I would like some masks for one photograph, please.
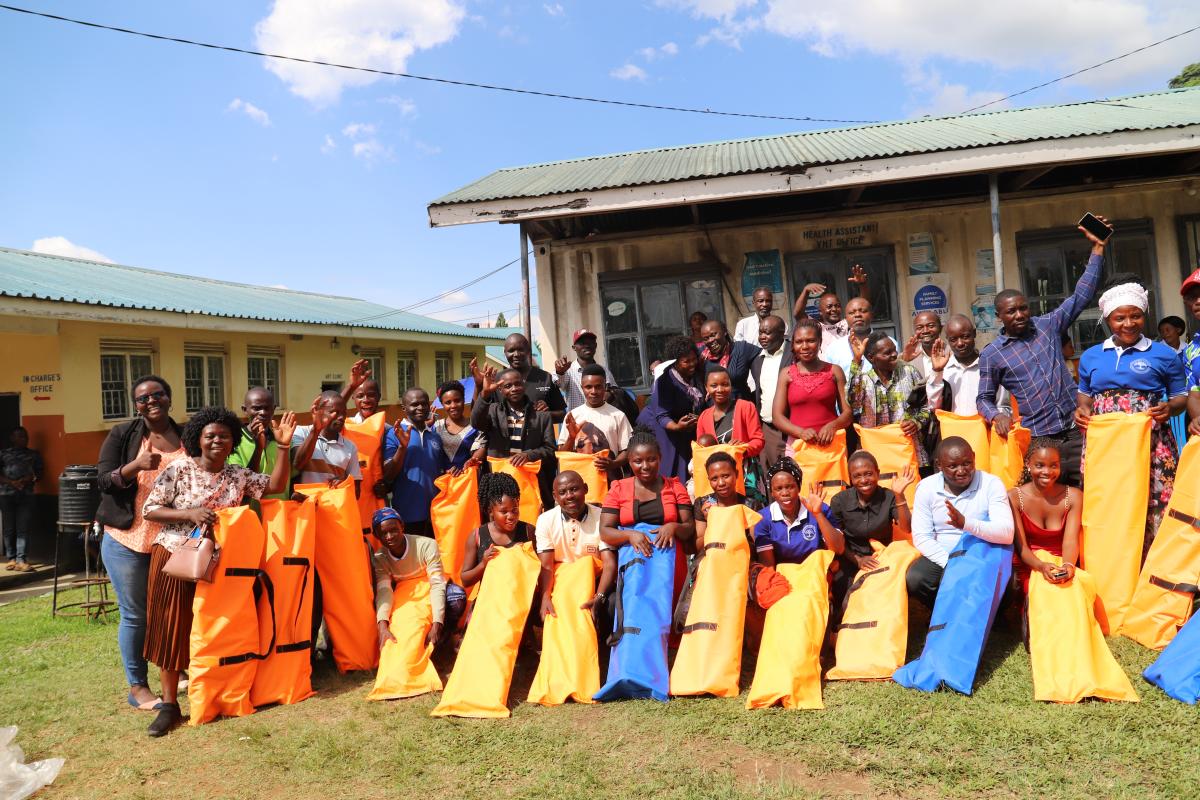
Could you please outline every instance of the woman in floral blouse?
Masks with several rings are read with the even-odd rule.
[[[278,423],[272,422],[272,432],[281,453],[270,476],[226,462],[235,444],[241,440],[242,431],[238,418],[225,408],[209,407],[194,413],[180,436],[187,455],[161,471],[143,506],[144,519],[163,525],[151,547],[145,649],[145,657],[161,669],[162,706],[147,732],[154,737],[163,736],[183,721],[176,695],[180,672],[189,666],[189,645],[195,584],[165,575],[162,571],[169,558],[197,528],[209,535],[217,519],[216,510],[241,505],[245,497],[256,498],[286,490],[291,462],[287,455],[296,425],[294,413],[285,412]]]
[[[899,361],[896,346],[887,334],[877,331],[864,338],[851,334],[850,344],[853,357],[848,382],[847,394],[855,422],[865,428],[875,428],[896,423],[900,424],[905,435],[913,438],[921,467],[929,464],[929,457],[917,435],[929,417],[923,381],[914,367]],[[870,364],[863,365],[864,357]]]

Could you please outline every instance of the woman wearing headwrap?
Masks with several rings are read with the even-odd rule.
[[[650,398],[638,417],[638,424],[648,427],[657,439],[661,456],[660,472],[662,476],[686,479],[691,458],[691,442],[695,440],[698,415],[704,400],[703,374],[696,346],[688,336],[674,336],[665,343],[663,356],[674,361],[654,382]]]
[[[403,519],[394,508],[386,507],[375,511],[372,520],[372,531],[382,546],[372,554],[372,569],[375,588],[375,603],[380,649],[387,640],[394,640],[389,628],[393,604],[393,588],[398,582],[426,576],[430,584],[429,599],[432,609],[432,623],[427,638],[427,644],[435,645],[448,634],[455,630],[466,604],[466,595],[462,588],[446,579],[436,541],[428,537],[405,534]]]
[[[1106,291],[1099,300],[1101,315],[1113,335],[1086,351],[1080,359],[1076,422],[1082,428],[1086,428],[1091,415],[1114,412],[1147,412],[1152,417],[1150,495],[1143,554],[1153,540],[1173,490],[1179,448],[1169,425],[1171,416],[1180,413],[1186,405],[1186,382],[1183,367],[1177,353],[1165,344],[1152,341],[1143,335],[1148,305],[1147,292],[1140,284],[1130,282],[1116,285]]]

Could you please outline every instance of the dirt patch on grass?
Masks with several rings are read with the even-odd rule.
[[[803,759],[759,752],[739,744],[726,742],[717,750],[711,741],[695,742],[701,762],[711,764],[710,769],[732,776],[738,788],[755,793],[774,790],[800,789],[820,797],[837,798],[885,798],[899,800],[899,796],[875,788],[864,774],[851,771],[833,771],[817,772],[810,769]]]

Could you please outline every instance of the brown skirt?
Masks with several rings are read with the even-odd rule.
[[[194,583],[180,580],[163,574],[162,570],[171,554],[164,546],[156,544],[151,547],[149,572],[144,657],[161,669],[171,671],[187,670],[190,659],[190,634],[193,616]]]

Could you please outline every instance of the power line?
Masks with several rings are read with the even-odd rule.
[[[447,290],[431,298],[400,308],[391,310],[377,314],[344,321],[340,324],[355,324],[385,318],[400,313],[408,312],[416,308],[436,302],[449,296],[458,291],[462,291],[511,266],[519,261],[520,256],[469,281],[461,286]]]
[[[492,319],[496,317],[500,314],[504,314],[506,318],[511,315],[520,313],[521,309],[519,306],[516,308],[503,310],[498,312],[451,320],[444,320],[451,324],[457,324],[470,321]],[[530,311],[538,311],[538,305],[533,305]]]
[[[1200,25],[1189,29],[1133,50],[1040,84],[976,106],[960,113],[964,114],[969,113],[1040,89],[1128,57],[1194,32],[1200,29]]]
[[[853,124],[868,124],[876,120],[851,120],[798,116],[768,115],[645,103],[567,94],[458,80],[330,62],[175,37],[103,24],[4,4],[0,4],[0,9],[67,23],[161,41],[274,59],[456,86],[574,101],[653,110],[742,118],[806,122]]]

